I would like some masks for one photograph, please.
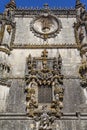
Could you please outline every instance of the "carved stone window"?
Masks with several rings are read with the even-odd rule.
[[[42,52],[42,53],[41,57],[31,57],[30,53],[27,59],[26,78],[25,76],[26,81],[26,85],[25,92],[27,93],[26,96],[26,108],[28,116],[34,116],[35,113],[38,113],[39,110],[44,103],[44,105],[48,104],[50,107],[50,109],[52,109],[50,113],[52,113],[59,117],[61,114],[61,110],[63,106],[62,104],[64,91],[63,87],[61,87],[63,84],[63,74],[62,76],[61,71],[62,59],[60,55],[57,57],[48,57],[48,53],[46,49]]]

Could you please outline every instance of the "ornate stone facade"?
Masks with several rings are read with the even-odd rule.
[[[5,6],[5,10],[0,16],[0,91],[0,130],[87,130],[87,13],[84,5],[79,1],[81,0],[76,0],[76,5],[74,9],[61,9],[57,8],[51,9],[46,3],[42,9],[23,9],[17,8],[14,0],[10,0],[10,2]]]
[[[39,106],[40,107],[42,103],[46,103],[50,103],[50,110],[48,110],[50,114],[53,114],[58,117],[61,117],[61,110],[63,107],[63,103],[64,90],[62,86],[60,88],[60,85],[63,85],[63,75],[61,73],[62,60],[60,54],[59,55],[57,58],[55,56],[54,58],[48,57],[48,53],[46,49],[42,52],[42,53],[41,57],[34,57],[33,59],[29,53],[29,57],[27,59],[27,63],[26,78],[26,82],[27,88],[25,90],[27,94],[26,97],[26,103],[27,101],[26,108],[27,110],[29,115],[34,116],[36,113],[38,116],[38,112],[41,113],[41,110],[39,110]],[[48,99],[45,99],[45,102],[41,101],[39,103],[39,98],[42,98],[43,93],[40,93],[40,89],[42,89],[43,90],[42,92],[46,89],[46,87],[47,87],[49,91],[51,87],[52,90],[51,93],[53,93],[53,96],[52,94],[49,96],[52,96],[52,101],[48,101]],[[38,67],[39,62],[42,62],[41,66]],[[49,65],[48,63],[49,61]],[[43,88],[44,86],[44,89]],[[45,92],[46,94],[46,91]],[[50,93],[50,91],[49,92]]]

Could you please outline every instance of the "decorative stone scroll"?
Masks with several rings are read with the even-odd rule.
[[[59,118],[61,117],[62,113],[61,111],[63,107],[63,98],[64,94],[63,81],[63,75],[61,73],[62,59],[60,55],[60,53],[58,57],[52,57],[54,58],[48,57],[48,51],[45,49],[42,53],[41,57],[33,57],[29,54],[28,58],[27,56],[26,73],[25,79],[26,85],[25,91],[26,93],[26,107],[27,115],[33,117],[37,115],[41,116],[42,111],[41,107],[44,105],[47,105],[47,110],[48,115],[53,115]],[[43,100],[38,100],[44,96],[41,95],[46,94],[45,98],[43,103]],[[50,100],[48,100],[49,96],[51,96]],[[43,90],[47,89],[46,90],[46,91]],[[46,93],[47,90],[47,95]],[[49,91],[50,90],[52,91]]]

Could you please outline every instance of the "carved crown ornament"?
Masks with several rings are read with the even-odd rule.
[[[30,25],[30,29],[34,34],[35,36],[46,39],[49,38],[54,37],[61,31],[62,25],[60,20],[55,16],[47,13],[43,13],[43,14],[36,17],[31,21]]]
[[[47,115],[52,116],[54,116],[60,118],[62,114],[63,102],[64,91],[63,84],[63,75],[61,73],[62,59],[60,55],[57,57],[52,57],[54,58],[48,57],[48,51],[45,49],[42,53],[41,57],[33,57],[29,54],[28,58],[27,56],[26,74],[25,79],[26,85],[25,89],[26,97],[26,110],[27,114],[29,117],[33,117],[37,116],[40,117],[43,113],[43,107],[47,106],[46,107],[46,111]]]

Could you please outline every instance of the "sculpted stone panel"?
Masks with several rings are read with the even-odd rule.
[[[0,44],[1,42],[0,51],[1,51],[0,56],[0,116],[0,130],[83,130],[87,130],[87,68],[87,35],[86,37],[87,31],[87,15],[84,6],[80,2],[80,0],[76,0],[78,5],[75,9],[50,9],[46,3],[43,9],[20,9],[16,8],[15,0],[10,0],[9,4],[7,4],[4,14],[0,14],[3,18],[0,22]],[[80,55],[78,50],[78,49],[80,50]],[[8,56],[5,54],[11,54]],[[79,73],[77,72],[79,68]],[[85,105],[83,104],[85,101]]]
[[[31,29],[35,35],[41,38],[42,38],[46,39],[50,37],[54,37],[61,29],[62,28],[61,21],[57,18],[55,18],[57,17],[52,15],[46,14],[42,14],[44,15],[38,16],[32,21],[31,22]]]
[[[47,106],[47,110],[49,113],[54,115],[58,117],[61,117],[62,113],[61,110],[63,107],[63,101],[64,89],[62,85],[63,85],[63,75],[61,73],[62,59],[59,53],[58,57],[53,57],[55,58],[48,57],[48,51],[45,49],[42,53],[41,57],[32,57],[29,53],[29,55],[27,59],[27,69],[25,78],[26,84],[25,93],[26,91],[26,108],[28,116],[34,117],[36,115],[40,114],[42,110],[41,109],[42,104],[44,103],[44,105],[48,104]],[[42,63],[41,67],[37,68],[38,61],[41,61]],[[45,94],[46,98],[43,97],[44,91],[46,88]],[[50,92],[48,91],[51,90],[50,93],[49,98],[46,94]],[[41,97],[45,98],[42,100],[38,98],[43,98]],[[50,65],[47,63],[51,63],[51,66],[47,66]],[[52,102],[51,100],[52,98]],[[42,91],[39,91],[40,90]]]
[[[74,32],[73,23],[76,22],[76,18],[68,18],[68,22],[67,23],[67,18],[61,18],[57,16],[56,16],[58,20],[56,20],[55,16],[51,18],[55,19],[54,20],[54,23],[51,23],[54,25],[49,27],[51,28],[50,32],[51,34],[48,33],[46,36],[45,33],[41,30],[42,26],[41,21],[40,24],[41,26],[39,27],[37,23],[37,19],[34,23],[34,17],[33,18],[31,17],[28,18],[24,17],[23,19],[18,17],[15,18],[16,26],[16,28],[14,40],[12,44],[13,47],[18,48],[31,48],[36,47],[34,48],[46,47],[56,48],[57,46],[61,48],[63,44],[64,47],[69,46],[77,45],[76,44]],[[53,27],[54,26],[56,30],[56,26],[57,28],[56,32],[53,32]],[[35,28],[35,29],[32,28],[33,24]],[[43,38],[45,38],[45,42],[44,43]],[[61,25],[62,23],[62,27],[61,29]],[[36,15],[35,19],[36,18],[37,17]],[[41,17],[37,18],[40,19],[40,18]],[[40,29],[40,30],[37,29],[41,28]],[[37,26],[34,25],[36,24]],[[42,16],[41,18],[43,18]],[[35,30],[36,28],[36,32]],[[52,44],[52,47],[51,46]]]

